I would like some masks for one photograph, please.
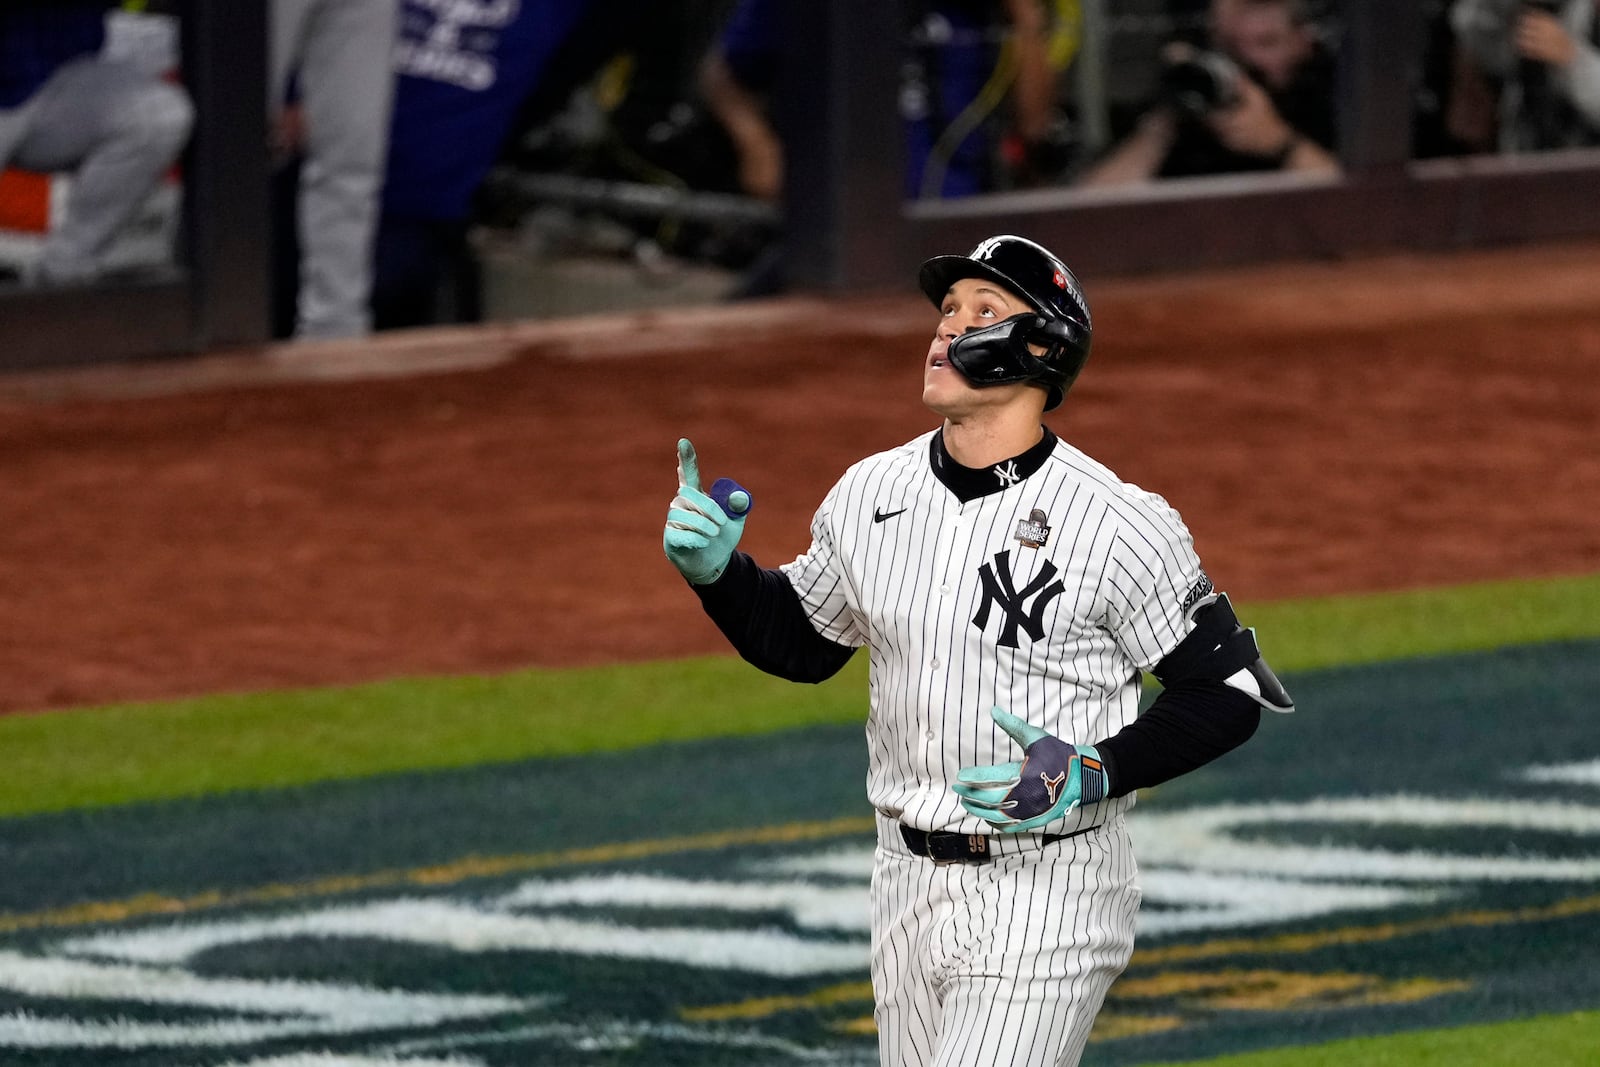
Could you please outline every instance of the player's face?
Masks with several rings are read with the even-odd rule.
[[[1033,310],[1030,303],[995,282],[978,278],[957,280],[946,294],[941,306],[941,316],[925,361],[923,403],[937,413],[949,417],[959,416],[983,407],[999,406],[1027,387],[1021,385],[975,388],[946,359],[948,348],[954,338],[968,331],[994,325],[1016,314]]]
[[[1259,76],[1270,89],[1280,90],[1286,88],[1310,52],[1310,39],[1304,29],[1295,23],[1287,7],[1283,5],[1252,5],[1236,3],[1223,8],[1228,14],[1213,25],[1219,44],[1243,65]]]

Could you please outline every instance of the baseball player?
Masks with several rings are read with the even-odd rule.
[[[941,313],[924,364],[923,403],[944,420],[938,429],[849,467],[815,512],[810,549],[779,569],[763,569],[736,547],[753,502],[750,493],[724,478],[705,492],[692,444],[679,441],[679,489],[667,512],[664,549],[733,646],[760,670],[797,681],[822,681],[864,645],[871,656],[868,796],[879,817],[872,891],[872,974],[882,1063],[889,1065],[1077,1064],[1107,989],[1131,956],[1140,893],[1124,817],[1137,791],[1195,769],[1246,741],[1258,727],[1261,707],[1292,712],[1293,702],[1200,565],[1187,526],[1162,498],[1123,481],[1043,426],[1040,416],[1059,405],[1088,357],[1092,322],[1079,283],[1057,256],[1023,237],[997,235],[965,255],[938,256],[921,265],[920,286]],[[1162,681],[1163,690],[1143,716],[1137,712],[1143,671]]]

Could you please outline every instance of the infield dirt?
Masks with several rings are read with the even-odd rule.
[[[726,647],[661,554],[660,525],[674,486],[675,439],[694,439],[707,477],[735,476],[757,499],[742,547],[772,566],[805,549],[811,512],[847,464],[933,426],[917,397],[933,310],[911,295],[834,300],[798,296],[763,303],[389,335],[363,344],[285,347],[168,363],[0,377],[0,585],[7,601],[0,643],[0,710],[35,710],[208,692],[353,682],[385,677],[617,662],[719,652]],[[1048,418],[1053,430],[1182,511],[1212,578],[1241,602],[1600,570],[1600,298],[1600,246],[1560,245],[1448,257],[1398,257],[1146,279],[1085,279],[1095,316],[1094,355],[1066,404]]]

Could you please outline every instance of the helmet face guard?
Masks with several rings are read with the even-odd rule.
[[[992,326],[966,332],[952,340],[946,355],[949,363],[974,386],[980,388],[1027,381],[1044,386],[1048,393],[1045,411],[1059,405],[1084,361],[1071,355],[1086,348],[1087,332],[1076,322],[1053,320],[1034,311],[1014,315]],[[1037,355],[1030,346],[1043,348]]]
[[[918,283],[937,308],[953,283],[966,277],[992,280],[1027,301],[1035,311],[1030,315],[1015,316],[994,326],[972,331],[951,342],[950,363],[977,388],[1028,380],[1048,389],[1047,411],[1057,406],[1083,367],[1089,352],[1092,324],[1082,290],[1072,272],[1054,255],[1033,241],[1005,234],[982,241],[968,256],[940,255],[922,264]],[[1029,350],[1029,344],[1043,348],[1040,355]]]

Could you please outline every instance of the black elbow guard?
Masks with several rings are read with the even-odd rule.
[[[1264,707],[1281,713],[1294,712],[1294,701],[1262,658],[1253,632],[1239,623],[1226,594],[1216,594],[1201,601],[1191,614],[1196,628],[1151,671],[1165,687],[1192,681],[1219,682],[1253,697]]]

